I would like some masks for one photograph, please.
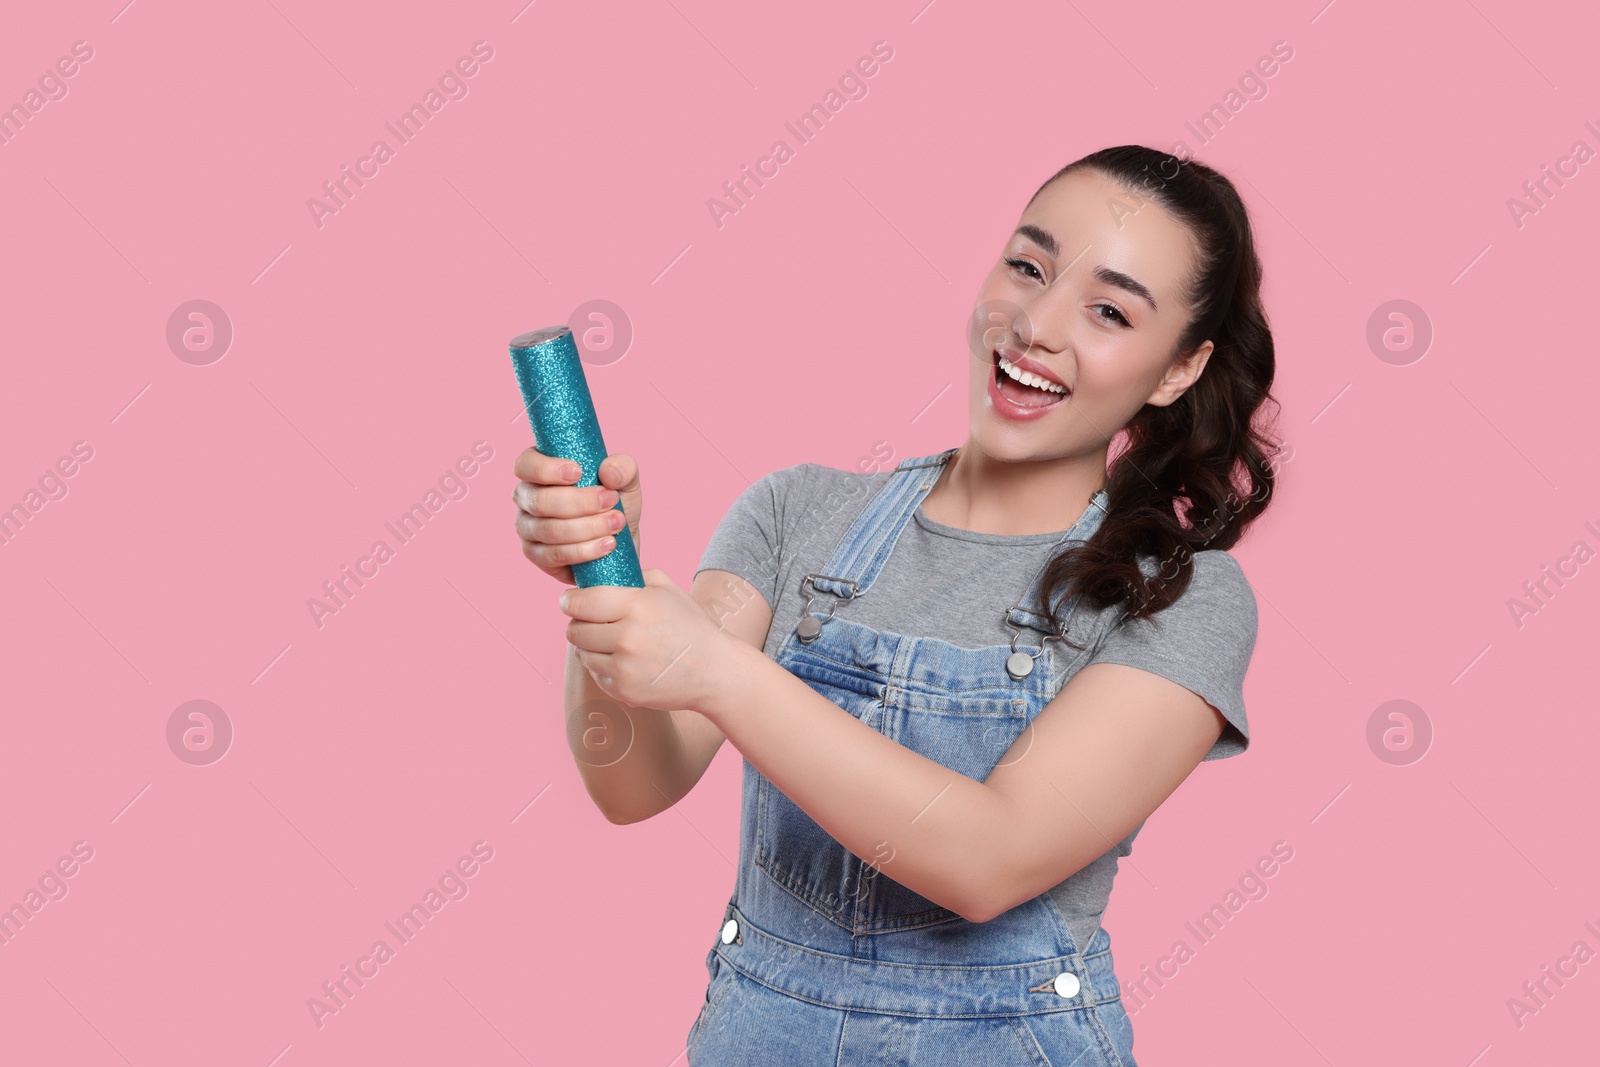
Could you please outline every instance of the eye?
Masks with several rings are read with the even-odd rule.
[[[1103,302],[1091,306],[1097,308],[1109,308],[1115,315],[1117,320],[1121,322],[1123,326],[1131,328],[1131,324],[1116,305],[1107,302]]]
[[[1007,258],[1003,261],[1013,269],[1032,273],[1025,273],[1025,276],[1034,279],[1042,279],[1042,275],[1036,266],[1029,261],[1018,258]]]

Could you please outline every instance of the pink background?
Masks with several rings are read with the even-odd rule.
[[[0,905],[20,900],[78,840],[94,855],[0,952],[0,1062],[22,1064],[622,1063],[664,1067],[681,1057],[737,859],[739,755],[730,745],[677,809],[628,828],[608,825],[587,798],[563,737],[559,588],[522,558],[513,528],[512,459],[530,442],[505,343],[599,298],[624,308],[635,334],[624,359],[588,369],[610,448],[637,456],[647,491],[647,561],[686,585],[711,529],[749,480],[802,460],[849,466],[882,439],[902,458],[958,444],[966,436],[964,325],[978,285],[1035,186],[1064,163],[1106,144],[1187,145],[1235,180],[1256,222],[1279,361],[1280,432],[1293,451],[1271,511],[1236,551],[1260,601],[1260,635],[1246,689],[1254,743],[1246,758],[1202,766],[1145,827],[1106,916],[1125,984],[1154,966],[1277,840],[1294,858],[1134,1015],[1140,1063],[1332,1064],[1565,1062],[1593,1046],[1600,963],[1589,962],[1519,1028],[1506,1002],[1600,927],[1593,684],[1600,563],[1588,563],[1519,628],[1507,602],[1600,527],[1592,403],[1600,378],[1589,324],[1600,182],[1589,163],[1519,228],[1507,202],[1600,124],[1592,22],[1569,5],[1175,4],[808,4],[485,2],[412,5],[101,0],[29,7],[0,33],[0,104],[18,101],[80,39],[94,54],[0,151],[5,362],[0,391],[0,507],[19,502],[79,440],[94,454],[0,551],[5,656]],[[705,205],[852,65],[880,39],[894,49],[869,86],[720,228]],[[494,50],[466,87],[320,228],[306,204],[479,39]],[[306,604],[480,440],[494,457],[337,615],[316,626]],[[494,850],[454,900],[319,1029],[306,1005],[479,840]],[[174,708],[196,698],[220,705],[236,732],[225,758],[204,767],[177,759],[165,733]],[[219,304],[235,332],[225,356],[203,367],[179,360],[165,339],[168,316],[194,298]],[[1397,298],[1418,304],[1435,332],[1424,358],[1395,366],[1368,347],[1368,319]],[[1416,703],[1434,730],[1425,759],[1385,763],[1366,739],[1374,710],[1397,698]],[[1294,54],[1206,145],[1186,129],[1278,42]]]

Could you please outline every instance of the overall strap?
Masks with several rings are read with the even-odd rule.
[[[806,607],[802,609],[803,619],[809,618],[813,592],[826,592],[843,601],[867,592],[890,555],[895,543],[957,448],[951,448],[941,453],[903,460],[880,488],[836,546],[823,572],[804,575],[800,590],[807,595]],[[1054,636],[1058,631],[1050,626],[1038,596],[1038,584],[1046,566],[1063,547],[1087,541],[1099,527],[1108,509],[1108,492],[1103,488],[1095,490],[1077,521],[1068,529],[1036,572],[1020,601],[1006,612],[1006,622]],[[819,629],[813,623],[801,632],[803,641],[813,638]],[[1073,598],[1072,607],[1057,611],[1064,624],[1077,600]]]
[[[876,578],[900,534],[922,500],[933,487],[944,465],[958,449],[952,448],[941,453],[903,460],[869,502],[837,545],[825,568],[825,573],[808,575],[805,580],[815,589],[846,600],[864,593]]]
[[[1049,625],[1038,594],[1039,582],[1048,564],[1064,549],[1074,544],[1087,542],[1099,527],[1108,509],[1108,492],[1102,487],[1092,494],[1084,511],[1076,522],[1063,536],[1038,570],[1026,590],[1022,602],[1008,611],[1006,621],[1017,626],[1024,626],[1052,635],[1058,632]],[[1069,607],[1057,610],[1064,632],[1066,622],[1078,599],[1075,595]]]

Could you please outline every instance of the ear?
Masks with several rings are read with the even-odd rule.
[[[1145,403],[1157,406],[1167,406],[1173,403],[1197,381],[1204,369],[1214,348],[1213,341],[1207,340],[1185,360],[1173,361]]]

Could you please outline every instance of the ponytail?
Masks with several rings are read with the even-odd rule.
[[[1174,347],[1173,358],[1187,358],[1209,338],[1214,347],[1200,377],[1170,406],[1145,405],[1123,428],[1122,448],[1108,464],[1106,516],[1091,539],[1053,558],[1041,577],[1040,601],[1049,607],[1053,627],[1060,628],[1057,606],[1075,592],[1092,609],[1121,603],[1128,618],[1148,617],[1170,605],[1188,586],[1195,551],[1232,548],[1271,501],[1281,445],[1255,418],[1269,400],[1275,369],[1274,344],[1261,302],[1262,267],[1255,250],[1248,214],[1232,183],[1209,166],[1136,145],[1103,149],[1067,166],[1045,183],[1087,167],[1150,198],[1191,230],[1198,248],[1198,266],[1186,296],[1196,313]]]

